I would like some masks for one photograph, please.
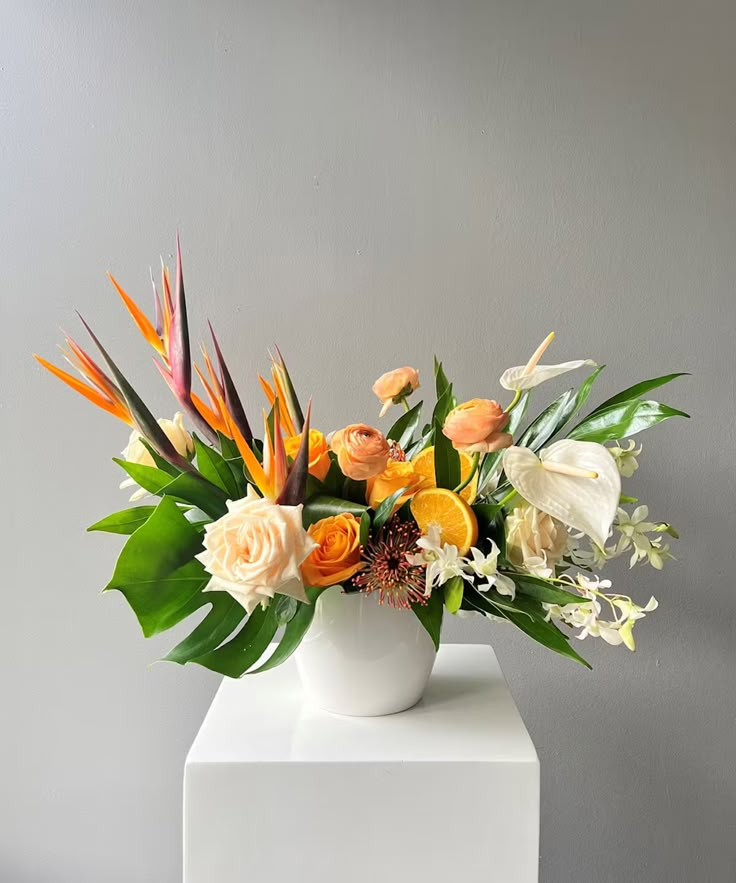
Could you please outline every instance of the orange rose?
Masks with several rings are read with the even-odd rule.
[[[424,487],[432,486],[431,482],[424,476],[416,472],[411,462],[390,460],[384,472],[367,481],[367,502],[374,509],[385,499],[402,488],[407,488],[407,492],[400,497],[396,504],[396,508],[400,507],[411,496]]]
[[[330,444],[332,451],[336,453],[340,468],[344,475],[355,480],[366,480],[384,471],[388,462],[390,449],[386,439],[380,431],[364,424],[352,424],[334,433]]]
[[[509,417],[495,400],[473,399],[457,406],[447,416],[442,430],[444,435],[451,440],[455,449],[473,453],[488,453],[509,447],[512,443],[511,434],[501,432],[507,425]]]
[[[342,513],[335,516],[327,517],[311,525],[308,530],[309,537],[318,545],[302,564],[302,575],[306,585],[325,587],[342,584],[361,568],[360,521],[351,513]]]
[[[398,404],[419,387],[419,375],[416,369],[407,366],[398,368],[384,374],[376,380],[372,387],[373,391],[383,404],[380,416],[384,416],[392,404]]]
[[[321,481],[325,478],[330,466],[329,449],[324,435],[316,429],[310,429],[309,436],[309,459],[308,472]],[[284,443],[287,456],[293,459],[296,455],[303,436],[299,434],[285,439]]]

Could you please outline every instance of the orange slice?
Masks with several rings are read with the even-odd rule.
[[[434,454],[434,447],[430,446],[419,453],[411,461],[416,472],[422,475],[435,487]],[[468,503],[472,503],[477,493],[478,477],[477,473],[467,486],[460,492],[460,496]],[[459,452],[461,464],[461,482],[467,478],[472,468],[472,456],[464,452]]]
[[[428,488],[418,492],[413,498],[410,505],[412,514],[422,534],[427,534],[431,525],[437,525],[440,530],[441,542],[456,546],[460,555],[465,555],[478,538],[478,522],[471,508],[461,497],[450,490],[441,488]]]

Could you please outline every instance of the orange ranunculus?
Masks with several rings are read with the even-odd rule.
[[[512,443],[512,435],[502,432],[508,422],[509,416],[496,401],[483,399],[473,399],[457,406],[447,416],[442,430],[444,435],[452,441],[454,447],[458,450],[474,453],[488,453],[509,447]]]
[[[407,488],[407,492],[400,497],[396,504],[396,508],[404,504],[407,499],[422,488],[432,486],[432,484],[426,477],[415,471],[412,462],[390,460],[384,472],[368,480],[366,489],[367,493],[367,502],[374,509],[385,499],[402,488]]]
[[[399,403],[419,387],[419,375],[416,369],[407,366],[387,372],[377,379],[373,385],[372,390],[383,404],[380,416],[384,416],[392,404]]]
[[[308,528],[310,538],[319,544],[311,553],[302,564],[302,575],[306,585],[324,587],[339,585],[348,579],[361,568],[360,521],[352,513],[343,513],[319,520]]]
[[[329,448],[323,434],[315,429],[310,429],[309,436],[309,461],[308,472],[321,481],[325,478],[330,467]],[[285,439],[284,443],[286,454],[293,459],[296,455],[303,436],[299,434]]]
[[[355,480],[366,480],[384,471],[388,462],[390,449],[386,439],[380,431],[365,424],[351,424],[333,434],[330,444],[332,451],[336,453],[340,468],[344,475]]]

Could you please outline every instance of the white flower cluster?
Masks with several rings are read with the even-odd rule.
[[[601,581],[598,577],[588,578],[579,574],[575,579],[568,577],[566,582],[586,599],[578,603],[570,603],[565,605],[549,604],[543,605],[547,612],[547,619],[559,620],[572,627],[581,629],[575,636],[582,641],[588,636],[601,638],[611,645],[624,645],[631,651],[635,650],[633,627],[636,621],[657,608],[658,603],[653,596],[644,607],[635,604],[628,596],[605,593],[599,590],[611,588],[610,580]],[[610,611],[613,619],[607,620],[600,618],[605,604]]]
[[[513,600],[515,596],[515,585],[511,579],[497,572],[497,562],[500,550],[494,542],[491,550],[486,556],[476,547],[470,548],[471,558],[460,556],[456,546],[441,542],[441,532],[439,526],[431,525],[427,535],[420,537],[417,541],[417,546],[423,551],[406,557],[412,565],[426,566],[426,587],[425,594],[429,595],[434,587],[439,587],[454,577],[460,577],[469,582],[475,582],[479,577],[483,582],[474,585],[481,592],[494,588],[502,595],[508,596]]]
[[[673,559],[669,545],[663,542],[663,533],[677,538],[677,533],[671,525],[665,522],[648,522],[649,512],[647,505],[639,505],[630,513],[621,507],[618,508],[612,527],[612,535],[618,533],[618,537],[612,545],[603,547],[591,542],[589,548],[584,548],[579,545],[582,534],[572,534],[565,555],[574,565],[594,569],[601,569],[609,561],[630,551],[629,567],[633,567],[639,563],[647,563],[656,569],[661,570],[665,562]]]

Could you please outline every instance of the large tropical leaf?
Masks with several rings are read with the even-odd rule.
[[[245,608],[227,592],[207,592],[205,598],[210,605],[210,609],[205,617],[186,638],[169,651],[163,660],[183,665],[204,654],[215,650],[237,627],[246,615]]]
[[[279,627],[275,603],[264,610],[260,605],[254,609],[236,635],[216,649],[204,653],[189,660],[212,670],[233,678],[238,678],[259,661],[265,652]]]
[[[367,504],[359,504],[335,497],[324,495],[318,495],[311,498],[304,504],[303,513],[303,521],[305,528],[324,518],[347,512],[352,514],[359,518],[368,510]]]
[[[112,577],[104,591],[118,590],[124,595],[137,617],[146,637],[165,631],[185,618],[210,600],[203,591],[209,580],[209,574],[194,556],[202,550],[202,535],[186,518],[171,497],[164,497],[149,518],[130,536],[121,552]]]
[[[319,587],[307,587],[305,590],[310,603],[297,602],[297,610],[286,626],[276,648],[268,660],[257,668],[247,672],[249,674],[256,674],[273,668],[283,663],[296,651],[308,629],[314,617],[317,599],[324,589]]]

